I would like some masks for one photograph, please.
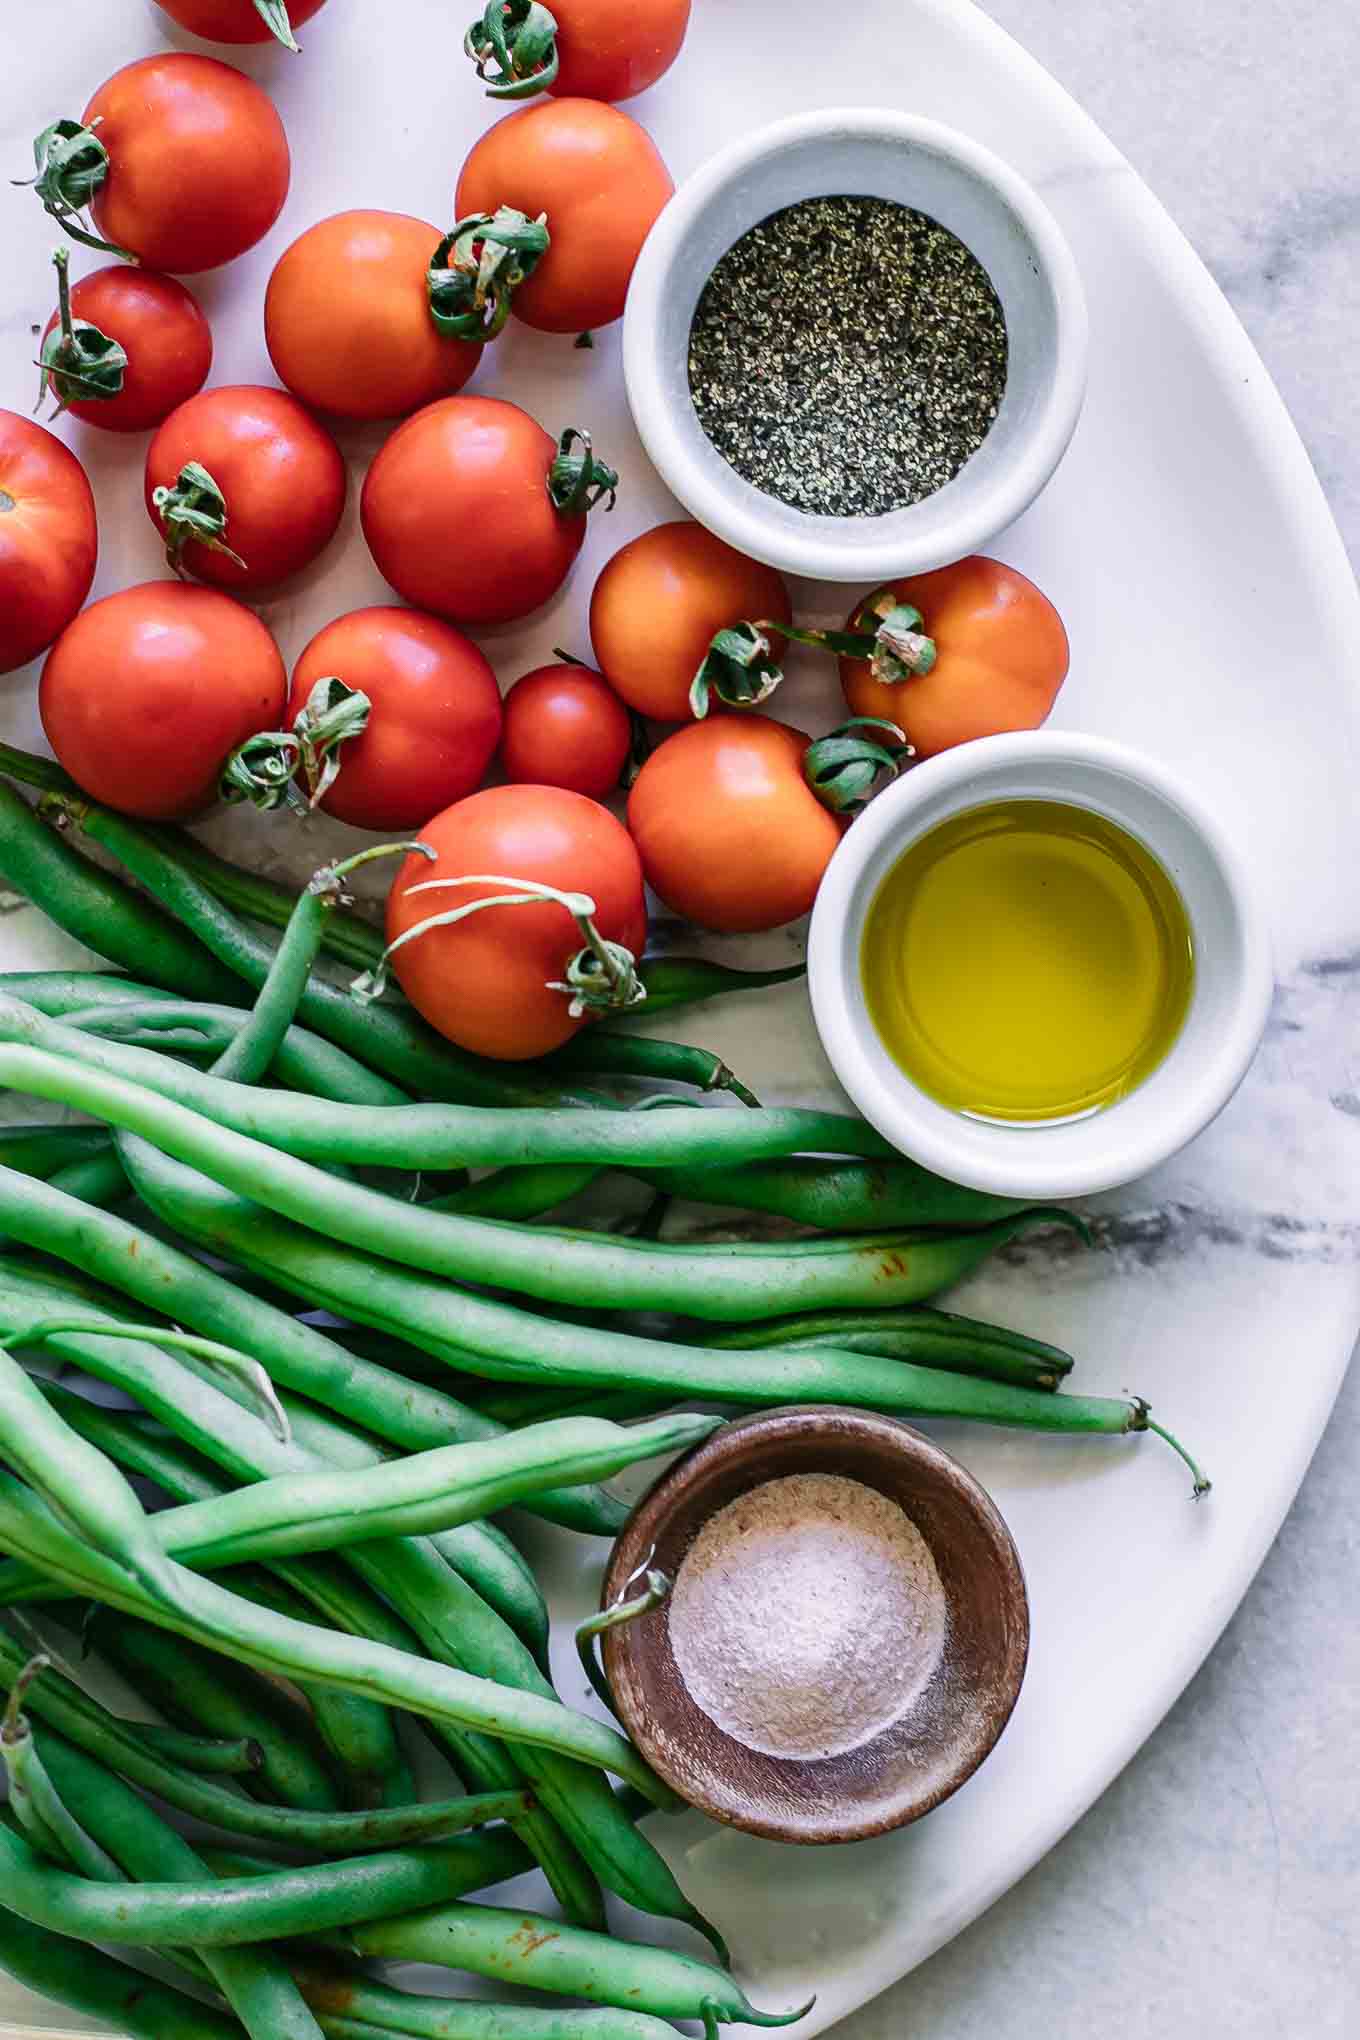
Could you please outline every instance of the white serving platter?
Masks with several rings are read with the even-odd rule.
[[[1359,976],[1360,602],[1319,488],[1269,377],[1207,273],[1131,168],[1039,66],[965,0],[875,0],[852,10],[820,0],[697,0],[691,37],[673,73],[633,105],[680,179],[741,126],[818,105],[891,103],[959,125],[1035,182],[1071,237],[1093,317],[1090,400],[1057,481],[995,549],[1039,580],[1067,617],[1075,662],[1055,720],[1160,751],[1199,787],[1250,852],[1270,910],[1281,986],[1267,1046],[1225,1116],[1172,1167],[1103,1201],[1097,1250],[1038,1243],[978,1277],[955,1301],[1066,1344],[1079,1356],[1075,1387],[1143,1392],[1207,1462],[1216,1491],[1192,1509],[1183,1469],[1153,1440],[1074,1443],[944,1427],[939,1434],[992,1490],[1017,1536],[1032,1591],[1033,1653],[1022,1701],[997,1752],[958,1797],[916,1827],[877,1842],[799,1855],[685,1818],[651,1824],[695,1901],[725,1925],[751,1996],[768,2007],[819,1998],[800,2035],[818,2032],[909,1970],[992,1902],[1088,1807],[1168,1710],[1235,1608],[1292,1500],[1333,1403],[1360,1320],[1360,1106],[1353,1062]],[[457,53],[462,11],[447,0],[334,0],[304,31],[301,60],[272,49],[235,56],[274,93],[294,144],[293,193],[273,235],[237,265],[195,284],[216,331],[215,382],[271,380],[260,329],[263,288],[276,254],[308,223],[350,205],[388,206],[444,222],[465,148],[493,113]],[[552,609],[487,642],[506,683],[562,643],[583,652],[590,579],[613,548],[674,509],[643,460],[623,402],[616,328],[585,353],[512,327],[474,386],[510,394],[550,425],[586,424],[625,477],[618,511],[596,521],[574,578]],[[0,168],[24,175],[32,131],[83,101],[117,65],[179,39],[148,1],[66,0],[59,35],[36,0],[9,18],[0,114]],[[833,1090],[796,986],[671,1024],[724,1053],[768,1096],[810,1100]],[[7,257],[0,306],[0,403],[27,411],[34,395],[33,334],[48,312],[50,229],[30,197],[3,197]],[[97,594],[158,573],[158,547],[141,505],[141,443],[66,425],[97,489],[103,545]],[[359,538],[352,500],[341,539],[314,571],[263,609],[290,659],[324,620],[387,594]],[[567,1626],[592,1599],[602,1553],[564,1539],[535,1540],[559,1617],[562,1695],[585,1704]],[[347,836],[232,819],[207,825],[217,843],[301,877]],[[0,965],[30,969],[73,957],[71,946],[26,909],[0,920]],[[0,1979],[0,2032],[30,2036],[89,2029]],[[779,703],[792,721],[822,729],[837,716],[830,674],[802,664]],[[0,682],[0,737],[39,743],[32,672]],[[802,936],[797,930],[713,950],[750,965],[784,960]],[[843,602],[833,589],[803,586],[799,611],[831,621]],[[380,435],[353,431],[344,440],[356,482]]]

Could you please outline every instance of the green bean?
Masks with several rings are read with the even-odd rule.
[[[581,1930],[533,1915],[484,1905],[451,1903],[412,1917],[394,1917],[362,1923],[352,1935],[353,1946],[365,1957],[436,1964],[466,1970],[485,1977],[668,2018],[702,2019],[710,2033],[718,2023],[789,2024],[805,2015],[811,2004],[781,2015],[755,2011],[731,1975],[693,1957]]]
[[[949,1183],[906,1158],[848,1162],[791,1154],[772,1160],[753,1160],[712,1168],[701,1165],[638,1170],[648,1182],[690,1201],[766,1212],[803,1225],[831,1231],[880,1231],[901,1226],[977,1227],[1026,1208],[1024,1200],[998,1196]]]
[[[919,1306],[901,1311],[846,1313],[827,1312],[773,1318],[760,1323],[718,1328],[699,1326],[679,1336],[710,1348],[751,1350],[771,1346],[804,1348],[812,1346],[877,1355],[1052,1391],[1073,1368],[1072,1356],[1044,1342],[963,1316]]]
[[[345,1927],[423,1905],[435,1905],[518,1873],[526,1867],[524,1851],[507,1830],[492,1829],[420,1848],[200,1884],[163,1879],[116,1886],[99,1885],[44,1864],[24,1842],[0,1827],[0,1860],[7,1906],[41,1927],[75,1933],[98,1944],[224,1949]]]
[[[229,1740],[201,1736],[160,1724],[137,1724],[137,1732],[148,1747],[164,1758],[206,1776],[245,1776],[260,1770],[263,1752],[248,1738]],[[63,1414],[71,1421],[69,1405],[62,1403]],[[72,1397],[72,1402],[79,1402],[82,1398]]]
[[[305,1709],[275,1684],[217,1652],[206,1650],[151,1625],[122,1618],[96,1622],[91,1632],[98,1649],[131,1685],[172,1722],[199,1732],[244,1735],[259,1744],[263,1759],[258,1776],[269,1797],[288,1806],[324,1813],[340,1810],[334,1781],[324,1763]]]
[[[591,1028],[584,1030],[544,1060],[546,1070],[577,1074],[598,1074],[635,1077],[686,1084],[702,1092],[728,1091],[745,1105],[759,1109],[760,1101],[720,1057],[702,1048],[638,1034]]]
[[[428,1209],[484,1218],[522,1220],[537,1217],[566,1202],[593,1183],[602,1171],[595,1163],[544,1163],[504,1167],[467,1185],[429,1200]]]
[[[0,780],[0,879],[37,905],[67,934],[112,962],[129,966],[154,983],[176,988],[192,983],[208,998],[231,997],[231,975],[169,917],[126,884],[79,855],[8,786]]]
[[[93,1335],[106,1339],[132,1339],[156,1344],[186,1355],[197,1364],[197,1370],[221,1384],[227,1393],[265,1421],[285,1444],[288,1438],[288,1423],[265,1370],[254,1359],[220,1343],[165,1327],[127,1326],[82,1306],[73,1312],[41,1307],[9,1325],[0,1341],[2,1348],[33,1347],[78,1335]]]
[[[0,1906],[0,1966],[28,1989],[69,2007],[134,2040],[242,2040],[238,2022],[210,2006],[198,2003],[164,1982],[138,1972],[93,1947],[48,1932]]]
[[[77,1161],[55,1172],[49,1180],[59,1190],[86,1203],[108,1209],[125,1200],[130,1193],[125,1173],[115,1147],[111,1146],[106,1152]]]
[[[844,1307],[920,1301],[955,1282],[1030,1224],[1068,1217],[1041,1208],[962,1236],[900,1233],[859,1237],[851,1245],[820,1239],[788,1249],[655,1245],[569,1232],[525,1231],[509,1226],[406,1206],[213,1123],[155,1092],[41,1049],[0,1045],[0,1082],[82,1109],[141,1138],[242,1196],[355,1248],[435,1274],[523,1292],[546,1301],[674,1311],[735,1321],[767,1315],[771,1305]],[[571,1252],[551,1252],[552,1244],[568,1242]]]
[[[8,1788],[8,1806],[30,1843],[40,1853],[81,1875],[104,1881],[122,1881],[122,1872],[68,1808],[53,1782],[43,1759],[31,1726],[21,1708],[29,1685],[51,1667],[49,1658],[39,1654],[25,1665],[12,1684],[0,1729],[0,1752]]]
[[[306,1965],[295,1959],[292,1966],[300,1988],[331,2040],[367,2040],[379,2033],[415,2036],[415,2040],[676,2040],[672,2027],[644,2012],[596,2006],[586,2009],[523,2005],[416,1995],[355,1971]]]
[[[638,1018],[725,995],[764,989],[803,979],[807,975],[805,962],[768,970],[739,969],[698,957],[670,955],[644,959],[639,969],[648,993],[646,1003],[635,1010]]]
[[[784,1156],[813,1148],[876,1155],[887,1151],[883,1138],[861,1120],[848,1115],[797,1108],[773,1108],[752,1112],[629,1112],[574,1109],[556,1112],[449,1105],[352,1106],[275,1091],[260,1092],[181,1065],[154,1052],[84,1035],[8,996],[0,999],[0,1039],[65,1056],[184,1104],[220,1126],[310,1160],[420,1169],[559,1161],[644,1168],[742,1161],[754,1156]]]
[[[456,1440],[494,1436],[502,1428],[451,1397],[401,1378],[332,1342],[322,1332],[242,1290],[183,1253],[113,1215],[94,1211],[32,1180],[0,1169],[0,1233],[56,1257],[209,1337],[254,1355],[277,1382],[356,1422],[401,1449],[418,1450]],[[627,1507],[597,1489],[540,1495],[531,1504],[534,1512],[592,1535],[615,1536],[627,1514]],[[8,1256],[0,1265],[0,1282],[14,1267]],[[74,1355],[88,1365],[88,1346]]]
[[[103,1129],[75,1124],[7,1125],[0,1128],[0,1166],[45,1180],[74,1163],[97,1158],[109,1152],[108,1138]]]

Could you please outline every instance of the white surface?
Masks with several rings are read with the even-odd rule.
[[[985,548],[1044,488],[1071,440],[1085,391],[1088,323],[1079,272],[1049,209],[1010,165],[972,138],[934,120],[888,108],[836,108],[774,121],[729,145],[682,184],[651,233],[632,281],[624,324],[624,371],[631,407],[645,448],[660,475],[689,512],[730,543],[788,573],[862,584],[925,571]],[[689,337],[697,301],[714,266],[742,235],[772,213],[804,199],[848,192],[895,201],[929,214],[961,239],[985,269],[1004,309],[1008,343],[1006,390],[996,420],[981,446],[949,484],[909,507],[874,519],[808,515],[755,489],[719,454],[703,432],[688,394]]]
[[[1152,753],[1102,738],[1049,729],[996,736],[935,755],[884,788],[839,845],[820,887],[808,937],[809,991],[819,1035],[838,1078],[861,1113],[904,1152],[942,1176],[978,1189],[1046,1204],[1122,1186],[1176,1156],[1229,1103],[1258,1050],[1275,989],[1271,949],[1253,872],[1235,843],[1182,774]],[[912,843],[965,810],[1013,798],[1065,802],[1105,816],[1147,846],[1169,874],[1186,909],[1193,938],[1194,978],[1188,1011],[1165,1060],[1127,1096],[1096,1114],[1043,1123],[1012,1124],[964,1116],[922,1091],[892,1057],[869,1014],[859,969],[864,924],[881,885]]]
[[[742,51],[763,7],[707,0],[677,71],[636,106],[680,174],[725,134],[729,113],[711,80],[767,78],[785,108],[883,96],[891,76],[908,105],[952,121],[1009,156],[1050,201],[1074,245],[1091,301],[1094,343],[1091,400],[1060,478],[1001,548],[1063,607],[1077,655],[1059,721],[1163,748],[1246,830],[1268,899],[1283,982],[1276,1027],[1244,1092],[1184,1161],[1112,1203],[1101,1252],[1087,1258],[1036,1248],[989,1272],[961,1301],[1074,1345],[1084,1387],[1143,1389],[1202,1452],[1219,1484],[1211,1503],[1191,1514],[1180,1469],[1152,1447],[945,1434],[999,1498],[1027,1563],[1035,1618],[1035,1652],[1021,1708],[993,1760],[951,1804],[900,1838],[799,1858],[688,1822],[664,1830],[697,1901],[720,1909],[756,1994],[788,2002],[805,1983],[823,1992],[810,2033],[937,1947],[1038,1857],[1133,1752],[1199,1661],[1274,1533],[1330,1404],[1357,1318],[1355,1116],[1347,1107],[1342,960],[1353,948],[1356,607],[1333,530],[1258,364],[1198,267],[1124,164],[1029,63],[958,6],[912,6],[891,66],[871,23],[810,8],[781,19],[778,64]],[[300,63],[269,52],[250,62],[276,91],[299,156],[293,198],[270,243],[202,291],[219,335],[218,381],[266,375],[257,306],[273,253],[319,214],[364,201],[442,216],[464,141],[485,112],[457,68],[444,0],[404,0],[410,58],[357,0],[331,0]],[[619,456],[630,491],[553,613],[491,646],[508,679],[562,638],[581,646],[590,567],[669,508],[647,478],[622,416],[612,336],[588,358],[516,331],[476,386],[522,390],[548,423],[579,414]],[[19,163],[28,131],[128,58],[158,45],[157,27],[80,0],[61,48],[35,33],[5,118],[6,155]],[[827,1081],[793,991],[705,1021],[696,1032],[749,1068],[778,1066],[788,1094],[812,1095]],[[99,445],[90,460],[105,516],[101,592],[157,570],[155,541],[140,505],[134,448]],[[290,655],[329,613],[382,592],[350,522],[343,550],[267,611]],[[26,408],[22,353],[47,308],[44,224],[16,202],[3,401]],[[800,666],[789,712],[819,722],[835,712],[824,675]],[[34,734],[32,695],[22,675],[7,683],[10,732]],[[594,1582],[591,1558],[558,1550],[556,1561],[579,1606]],[[840,615],[835,591],[805,591],[807,614]],[[564,1657],[563,1692],[580,1687]],[[783,941],[748,948],[773,959]]]

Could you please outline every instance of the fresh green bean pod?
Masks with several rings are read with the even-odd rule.
[[[720,1057],[708,1050],[688,1044],[661,1040],[640,1034],[587,1028],[543,1060],[542,1068],[575,1076],[581,1074],[635,1077],[652,1081],[682,1083],[703,1092],[727,1091],[748,1106],[759,1108],[759,1100]]]
[[[248,1738],[229,1740],[201,1736],[157,1723],[137,1724],[137,1731],[145,1745],[164,1758],[206,1776],[249,1776],[261,1768],[262,1750]],[[70,1422],[70,1404],[62,1403],[62,1412]],[[71,1403],[80,1402],[81,1398],[71,1397]]]
[[[418,1995],[367,1976],[358,1970],[307,1965],[293,1964],[299,1987],[331,2040],[370,2040],[378,2033],[412,2036],[412,2040],[676,2040],[672,2027],[647,2013],[599,2006],[583,2009],[544,2005],[525,2005]]]
[[[0,879],[42,909],[60,928],[97,954],[136,971],[149,981],[175,989],[191,985],[206,998],[232,997],[231,974],[172,919],[120,880],[81,856],[0,779]]]
[[[40,1656],[29,1663],[11,1688],[5,1717],[0,1729],[0,1752],[8,1790],[7,1807],[27,1840],[40,1855],[81,1875],[101,1881],[122,1881],[123,1872],[71,1811],[52,1780],[30,1722],[20,1710],[26,1684],[46,1669],[48,1661]]]
[[[759,990],[805,979],[806,963],[766,970],[739,969],[699,957],[668,955],[643,959],[639,971],[648,992],[646,1002],[635,1010],[638,1018],[732,994]]]
[[[126,1199],[130,1193],[125,1172],[114,1145],[105,1152],[77,1161],[55,1172],[49,1180],[58,1190],[85,1203],[102,1208],[112,1208]]]
[[[115,1960],[95,1947],[43,1929],[0,1906],[0,1967],[31,1991],[62,2004],[133,2040],[241,2040],[241,2028],[233,2018]]]
[[[1050,1344],[966,1317],[919,1306],[911,1310],[850,1313],[825,1312],[774,1318],[757,1324],[717,1328],[699,1325],[682,1335],[687,1341],[712,1348],[752,1350],[768,1347],[815,1347],[871,1354],[1045,1390],[1054,1390],[1074,1366],[1071,1356]],[[489,1405],[486,1413],[501,1415],[495,1405]]]
[[[358,1926],[352,1944],[366,1958],[429,1963],[468,1971],[495,1980],[674,2019],[702,2019],[709,2029],[720,2023],[744,2023],[766,2026],[788,2025],[805,2015],[811,2004],[781,2015],[756,2011],[731,1975],[693,1957],[569,1927],[537,1916],[479,1904],[448,1903],[414,1917],[390,1917]]]
[[[0,1166],[46,1181],[73,1164],[99,1158],[110,1153],[110,1141],[104,1129],[76,1124],[8,1125],[0,1127]]]
[[[244,1736],[258,1744],[263,1756],[257,1780],[269,1797],[286,1805],[318,1812],[339,1811],[339,1798],[305,1710],[277,1685],[217,1652],[206,1650],[150,1624],[123,1619],[96,1619],[91,1632],[97,1647],[131,1685],[174,1724],[202,1733]]]
[[[647,1182],[685,1200],[772,1214],[798,1224],[830,1231],[880,1231],[897,1227],[937,1226],[960,1229],[980,1226],[1025,1209],[1025,1201],[974,1190],[945,1181],[906,1158],[842,1162],[808,1154],[789,1154],[773,1160],[754,1159],[727,1166],[650,1167],[637,1171]]]
[[[545,1163],[503,1167],[483,1178],[430,1200],[427,1209],[516,1222],[538,1217],[569,1200],[594,1182],[602,1171],[595,1163]]]
[[[415,1907],[435,1905],[517,1874],[527,1867],[526,1853],[507,1829],[488,1829],[473,1837],[456,1837],[431,1846],[199,1884],[164,1879],[114,1886],[97,1884],[44,1864],[22,1840],[0,1827],[0,1868],[7,1905],[22,1917],[50,1930],[71,1932],[101,1945],[227,1949],[343,1928]]]

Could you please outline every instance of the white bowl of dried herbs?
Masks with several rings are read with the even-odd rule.
[[[1085,387],[1087,326],[1082,284],[1071,251],[1047,207],[1016,172],[972,138],[927,119],[883,108],[816,111],[774,123],[722,150],[682,186],[655,223],[633,276],[624,320],[624,363],[629,399],[646,451],[672,491],[696,518],[739,549],[785,571],[823,580],[865,582],[929,570],[980,549],[1024,510],[1051,477],[1077,423]]]

